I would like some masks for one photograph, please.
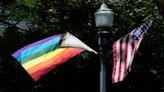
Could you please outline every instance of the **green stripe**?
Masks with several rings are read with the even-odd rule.
[[[23,64],[33,59],[43,55],[54,50],[58,48],[57,45],[52,45],[48,47],[38,51],[27,56],[23,58],[22,57],[21,64]]]

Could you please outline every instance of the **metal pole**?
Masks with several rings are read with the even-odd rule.
[[[106,56],[107,56],[108,52],[108,47],[109,49],[108,44],[108,37],[109,33],[108,30],[107,32],[108,28],[97,28],[99,29],[98,32],[98,41],[100,56],[100,92],[106,92],[107,88],[106,87],[107,82],[106,84],[107,80],[106,79],[107,76],[106,71],[106,64],[108,61],[106,60],[108,60]]]

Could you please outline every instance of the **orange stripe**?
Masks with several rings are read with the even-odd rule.
[[[54,62],[52,61],[60,57],[64,54],[72,50],[72,48],[70,49],[71,48],[67,49],[66,49],[57,55],[49,59],[38,64],[26,70],[31,73],[34,72],[39,69],[43,67],[52,62]]]
[[[32,78],[36,81],[43,75],[47,73],[58,66],[59,65],[65,62],[69,59],[75,56],[84,50],[81,49],[77,49],[73,51],[69,54],[68,53],[64,55],[60,58],[59,58],[56,60],[54,60],[56,61],[49,64],[45,67],[43,67],[34,72],[30,74]]]
[[[58,55],[53,57],[53,58],[50,59],[40,63],[28,69],[27,70],[29,74],[31,74],[44,67],[47,67],[47,65],[52,63],[55,62],[57,59],[62,58],[63,55],[66,55],[70,53],[75,50],[77,49],[72,48],[68,48],[66,49]],[[57,63],[58,62],[56,62],[56,63]]]

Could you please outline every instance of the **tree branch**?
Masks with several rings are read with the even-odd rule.
[[[17,26],[10,23],[2,19],[0,19],[0,22],[2,22],[15,28],[23,31],[29,31],[18,27]]]

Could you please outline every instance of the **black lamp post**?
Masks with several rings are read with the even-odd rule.
[[[106,92],[106,76],[107,78],[106,74],[107,76],[106,71],[106,63],[109,62],[107,58],[107,54],[109,49],[109,44],[111,43],[108,43],[109,35],[109,31],[113,25],[113,20],[114,14],[111,9],[109,9],[107,5],[104,3],[103,3],[100,8],[101,9],[98,9],[95,13],[95,20],[96,26],[98,29],[98,43],[99,47],[100,63],[100,70],[101,68],[100,73],[100,92]]]

